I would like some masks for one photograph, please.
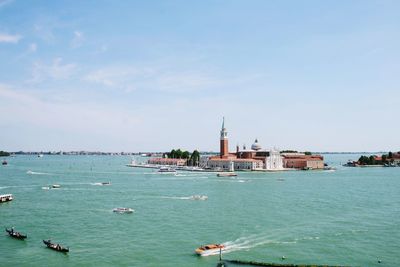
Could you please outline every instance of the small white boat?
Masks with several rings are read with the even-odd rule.
[[[176,170],[172,168],[168,167],[160,167],[158,171],[160,173],[176,173]]]
[[[232,172],[220,172],[222,173],[218,173],[217,176],[220,177],[236,177],[237,175],[236,173]]]
[[[0,195],[0,203],[2,202],[6,202],[14,200],[13,199],[13,195],[11,194],[3,194],[5,195]]]
[[[38,154],[38,157],[41,158],[45,155],[42,154]]]
[[[195,200],[207,200],[208,198],[208,196],[204,195],[194,195],[190,197],[190,199]]]
[[[120,208],[115,208],[114,207],[113,212],[120,213],[133,213],[134,210],[130,208],[118,207]]]
[[[61,186],[57,184],[54,184],[50,186],[52,187],[50,188],[55,189],[59,189]]]
[[[204,256],[217,255],[223,252],[226,248],[223,244],[209,244],[200,247],[195,250],[195,252],[197,255]]]

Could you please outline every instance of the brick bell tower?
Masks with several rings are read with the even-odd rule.
[[[228,144],[227,132],[225,127],[224,124],[224,116],[223,118],[222,127],[220,133],[220,157],[222,158],[227,157],[229,153]]]

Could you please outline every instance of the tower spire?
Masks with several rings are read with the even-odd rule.
[[[220,134],[220,154],[221,158],[224,157],[228,156],[229,152],[228,146],[228,142],[227,131],[225,127],[225,119],[223,116],[222,128]]]

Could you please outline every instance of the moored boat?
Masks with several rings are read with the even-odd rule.
[[[200,256],[204,256],[217,255],[221,253],[226,249],[225,245],[221,244],[210,244],[199,247],[195,251],[195,253]]]
[[[113,212],[120,213],[133,213],[134,210],[130,208],[118,207],[120,208],[115,208],[114,207]]]
[[[14,200],[13,199],[13,195],[11,194],[3,194],[5,195],[0,195],[0,203],[2,202],[6,202]]]
[[[14,230],[13,228],[9,229],[6,228],[5,230],[11,237],[22,240],[28,237],[26,236],[28,235],[24,235],[19,232],[15,231]]]
[[[176,170],[172,168],[168,167],[160,167],[158,171],[160,173],[176,173]]]
[[[48,248],[61,252],[69,252],[69,248],[68,247],[64,247],[59,244],[55,243],[52,243],[50,239],[48,240],[43,240],[43,242]]]

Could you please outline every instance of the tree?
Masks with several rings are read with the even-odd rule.
[[[192,166],[198,166],[200,161],[200,153],[196,150],[194,150],[190,158],[189,163]]]
[[[382,163],[386,163],[387,161],[387,155],[383,154],[385,155],[382,155]]]
[[[182,154],[182,158],[185,159],[189,159],[190,155],[191,154],[187,151],[184,151]]]
[[[369,164],[367,165],[375,165],[376,164],[375,155],[371,155],[369,158]]]
[[[5,151],[0,151],[0,156],[10,156],[10,153]]]
[[[306,150],[305,155],[312,155],[312,153],[308,151],[307,152]]]
[[[170,158],[176,158],[176,151],[173,149],[172,149],[168,156]]]
[[[178,158],[181,159],[182,157],[183,151],[182,153],[181,149],[177,149],[179,150],[176,150],[176,157],[174,158]]]
[[[391,158],[389,159],[393,158],[393,153],[390,151],[388,154],[388,158]]]

